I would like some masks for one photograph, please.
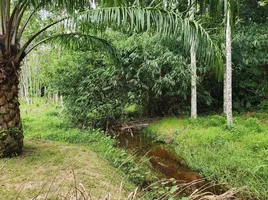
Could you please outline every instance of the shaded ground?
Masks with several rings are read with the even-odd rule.
[[[0,159],[0,199],[22,199],[30,199],[38,196],[42,199],[54,197],[69,197],[76,194],[74,189],[76,186],[81,190],[84,188],[95,200],[99,197],[104,197],[109,191],[115,200],[118,198],[120,187],[120,183],[122,179],[107,163],[96,155],[84,147],[80,147],[64,143],[36,140],[32,140],[26,139],[25,142],[24,152],[21,156],[9,159]]]

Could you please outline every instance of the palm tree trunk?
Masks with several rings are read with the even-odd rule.
[[[18,75],[20,64],[15,62],[12,60],[13,56],[5,56],[1,55],[0,58],[0,157],[8,157],[16,155],[22,153],[23,141],[23,134],[20,113],[18,98],[19,84]]]
[[[197,91],[196,82],[197,78],[196,69],[196,51],[194,45],[194,36],[191,36],[193,41],[192,42],[190,50],[191,66],[191,118],[196,119],[197,117]],[[188,5],[191,7],[190,10],[190,19],[192,19],[194,18],[194,14],[195,10],[194,5],[195,2],[193,1],[188,1]],[[191,4],[192,2],[192,6]]]
[[[226,94],[226,99],[223,100],[226,100],[226,106],[227,124],[229,126],[231,126],[233,122],[232,115],[232,65],[231,46],[231,34],[230,15],[230,11],[228,8],[227,14],[227,18],[226,35],[226,82],[224,90],[225,90]]]
[[[224,71],[224,76],[223,85],[224,83],[223,88],[224,88],[223,91],[223,99],[224,97],[223,102],[223,112],[226,116],[227,112],[227,100],[228,102],[227,98],[227,94],[226,87],[227,89],[226,83],[227,85],[226,69],[226,65],[225,64]]]
[[[191,49],[191,81],[191,118],[196,119],[197,117],[197,91],[196,82],[197,78],[196,69],[196,53],[194,48],[192,44]]]

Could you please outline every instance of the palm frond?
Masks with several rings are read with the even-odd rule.
[[[236,11],[238,16],[240,9],[241,0],[196,0],[200,6],[200,10],[202,14],[207,13],[213,17],[225,16],[224,20],[225,19],[226,21],[226,16],[227,10],[229,10],[231,15],[232,23],[233,24],[236,16],[235,13]]]
[[[90,7],[90,1],[88,0],[17,0],[15,3],[18,5],[27,5],[27,7],[30,7],[44,9],[55,9],[59,8],[63,10],[65,10],[72,13],[79,10],[84,9],[87,7]]]
[[[16,0],[14,5],[27,5],[27,7],[39,8],[44,9],[55,9],[60,8],[61,10],[65,10],[72,13],[77,12],[77,11],[92,8],[92,1],[88,0]],[[108,7],[125,6],[129,6],[132,4],[127,0],[95,0],[94,3],[102,7]]]
[[[117,57],[117,52],[114,46],[106,40],[98,37],[97,36],[89,35],[78,33],[65,33],[63,34],[57,34],[44,39],[38,42],[30,48],[25,52],[26,55],[30,53],[33,50],[40,45],[44,43],[49,42],[56,44],[60,44],[60,46],[62,46],[75,50],[93,50],[91,49],[98,50],[103,50],[107,52],[113,59],[117,61],[118,55]]]
[[[153,8],[129,7],[113,7],[109,8],[101,8],[84,12],[74,17],[66,26],[77,27],[82,32],[86,32],[91,31],[87,28],[93,24],[97,27],[115,27],[121,29],[123,28],[140,31],[145,31],[152,30],[160,35],[178,38],[188,52],[192,44],[194,46],[197,52],[197,57],[203,60],[208,68],[216,69],[219,76],[222,74],[223,68],[223,64],[221,52],[217,45],[213,41],[210,37],[207,31],[203,28],[201,24],[194,20],[191,20],[187,18],[183,18],[182,15],[175,13]],[[71,22],[75,22],[75,26],[71,23]]]
[[[221,52],[217,46],[211,39],[207,31],[196,21],[183,18],[180,14],[156,8],[126,7],[110,7],[108,8],[101,8],[93,10],[91,9],[77,14],[64,20],[64,27],[66,31],[77,32],[87,35],[91,35],[90,32],[93,25],[97,28],[108,27],[126,28],[131,30],[144,31],[152,30],[163,36],[176,36],[188,52],[192,44],[196,49],[198,58],[204,60],[208,68],[215,68],[219,75],[223,68]],[[26,2],[30,5],[42,7],[42,6],[55,6],[60,5],[66,9],[73,9],[77,6],[84,5],[85,7],[87,1],[83,0],[71,1],[74,3],[68,4],[69,0],[18,0],[19,3]],[[40,33],[40,31],[31,38],[30,42],[26,43],[17,57],[21,58],[23,52],[29,45]],[[50,25],[45,28],[41,31],[45,31]],[[57,24],[56,22],[51,24]]]

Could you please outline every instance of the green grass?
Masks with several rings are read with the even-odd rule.
[[[114,141],[109,137],[104,137],[101,131],[92,129],[83,130],[73,127],[64,116],[61,112],[61,109],[57,109],[52,106],[43,105],[37,108],[22,108],[21,110],[24,132],[25,137],[31,139],[33,138],[43,140],[49,140],[56,141],[65,142],[87,146],[92,150],[100,155],[104,157],[108,157],[110,155],[118,153],[118,150],[114,148]]]
[[[24,132],[25,136],[23,154],[14,158],[0,160],[0,179],[1,183],[0,190],[0,199],[16,199],[17,195],[21,199],[29,199],[38,195],[43,198],[47,196],[48,200],[57,197],[70,197],[75,191],[75,186],[74,182],[81,188],[79,184],[82,183],[89,194],[96,198],[103,197],[108,193],[112,194],[113,198],[118,198],[120,194],[119,190],[121,181],[124,180],[122,198],[127,195],[126,191],[134,190],[136,186],[127,179],[134,179],[138,182],[135,172],[127,174],[123,173],[137,167],[133,158],[129,157],[125,151],[118,149],[114,147],[115,141],[111,138],[105,136],[100,130],[88,129],[83,130],[73,127],[63,115],[61,109],[48,103],[41,99],[38,99],[35,105],[28,106],[22,103],[21,110]]]
[[[205,177],[220,183],[225,183],[229,187],[239,187],[248,186],[245,190],[244,195],[261,199],[268,199],[268,145],[268,113],[249,113],[243,116],[238,116],[234,118],[234,126],[231,128],[226,127],[225,117],[221,116],[215,116],[201,117],[196,120],[192,120],[187,118],[180,119],[176,118],[168,118],[151,124],[145,131],[149,136],[159,139],[157,140],[172,141],[174,144],[176,153],[184,157],[189,166],[198,171]]]
[[[136,184],[142,184],[147,181],[155,180],[155,176],[149,168],[149,165],[144,165],[138,162],[149,162],[147,159],[140,161],[135,160],[134,157],[123,150],[115,147],[115,140],[109,136],[105,136],[103,132],[97,129],[87,128],[81,129],[74,127],[75,125],[70,123],[68,119],[64,115],[62,109],[45,103],[46,102],[41,102],[38,107],[34,105],[32,106],[27,106],[23,104],[21,111],[25,137],[31,139],[47,140],[63,142],[85,146],[102,158],[108,160],[110,164],[118,170],[123,175],[127,174],[127,178]],[[137,168],[139,170],[132,170]],[[138,165],[143,165],[139,167]]]
[[[117,198],[120,181],[124,178],[125,191],[136,187],[126,179],[131,180],[138,184],[143,182],[152,180],[152,175],[143,163],[138,163],[124,151],[114,147],[115,142],[112,138],[104,136],[101,131],[87,128],[83,130],[74,127],[63,114],[61,109],[41,100],[33,106],[22,104],[21,111],[23,122],[25,138],[24,154],[16,158],[0,160],[0,180],[3,184],[0,188],[0,199],[9,199],[18,195],[22,199],[28,199],[38,195],[42,196],[55,197],[58,191],[62,196],[71,195],[74,191],[69,188],[75,188],[75,183],[82,183],[88,191],[94,197],[102,196],[109,191]],[[244,195],[252,195],[260,199],[264,199],[268,196],[267,192],[268,162],[268,114],[262,113],[249,113],[244,116],[236,117],[233,129],[227,128],[225,124],[225,118],[221,116],[202,117],[196,120],[185,118],[169,118],[155,122],[144,131],[152,137],[174,144],[177,153],[185,158],[188,164],[209,179],[222,183],[227,183],[229,187],[249,186]]]
[[[66,197],[66,199],[70,199],[71,195],[75,194],[75,187],[81,188],[80,184],[82,184],[88,193],[94,198],[103,197],[110,192],[114,198],[120,197],[119,196],[120,183],[123,179],[105,160],[101,159],[94,153],[93,153],[86,148],[64,143],[47,141],[25,139],[23,154],[14,158],[0,160],[0,180],[1,184],[0,189],[0,199],[31,199],[38,196],[39,198],[46,199],[59,199],[62,197]],[[126,196],[128,191],[123,189],[122,196]]]
[[[143,112],[141,107],[136,104],[134,104],[127,106],[125,109],[125,111],[128,117],[138,117],[142,116],[142,112]]]
[[[62,108],[56,106],[48,102],[44,99],[35,99],[35,105],[26,105],[25,102],[21,102],[21,112],[24,134],[26,143],[25,144],[24,152],[27,152],[27,150],[29,143],[36,144],[36,148],[39,152],[37,157],[35,154],[24,155],[14,158],[15,162],[7,162],[11,165],[5,165],[5,161],[0,160],[0,168],[3,164],[7,170],[14,168],[15,163],[22,159],[28,160],[22,169],[25,169],[25,176],[23,176],[24,172],[22,170],[18,170],[18,174],[22,174],[20,183],[23,184],[23,183],[27,184],[26,178],[30,172],[38,174],[31,165],[32,160],[36,161],[40,158],[41,163],[47,162],[53,166],[57,166],[60,168],[64,168],[68,166],[60,164],[65,163],[64,155],[68,158],[77,157],[76,153],[70,151],[63,153],[62,158],[61,157],[57,158],[58,162],[52,162],[46,159],[50,156],[44,156],[50,145],[51,150],[54,150],[55,145],[61,144],[57,149],[66,149],[65,146],[71,146],[74,148],[81,148],[86,149],[86,152],[95,156],[92,158],[88,157],[87,160],[82,157],[86,169],[87,163],[100,163],[99,168],[103,168],[99,173],[93,171],[91,175],[95,174],[98,178],[103,171],[108,183],[112,181],[111,187],[117,186],[119,187],[121,179],[124,178],[124,191],[129,191],[134,189],[138,185],[151,182],[156,180],[156,174],[150,168],[149,160],[144,157],[137,160],[134,155],[122,149],[115,148],[115,140],[109,136],[107,136],[100,130],[89,128],[76,128],[74,124],[70,123],[69,119],[64,114]],[[101,195],[106,192],[106,188],[100,188],[98,189],[87,184],[87,188],[91,191],[93,187],[93,194],[97,194]],[[11,181],[9,184],[8,190],[10,190],[10,194],[18,192],[18,187],[14,186],[16,181]],[[34,184],[34,190],[30,194],[35,195],[41,188],[41,184],[38,185]],[[46,149],[41,146],[42,142],[46,143],[49,142]],[[101,179],[95,182],[97,185],[105,180]],[[52,154],[57,157],[58,151],[53,151]],[[7,173],[7,177],[12,176],[11,172]],[[111,193],[115,192],[115,190],[111,188]],[[30,182],[35,183],[35,178]],[[48,164],[47,166],[48,170],[50,169]],[[108,166],[102,166],[102,164],[106,165]],[[87,177],[90,179],[93,177]],[[38,156],[42,154],[39,158]]]

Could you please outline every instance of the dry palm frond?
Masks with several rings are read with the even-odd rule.
[[[220,195],[215,195],[207,192],[203,193],[198,193],[200,192],[196,191],[192,194],[190,195],[189,200],[223,200],[240,199],[236,197],[237,194],[243,190],[243,188],[233,188]]]

